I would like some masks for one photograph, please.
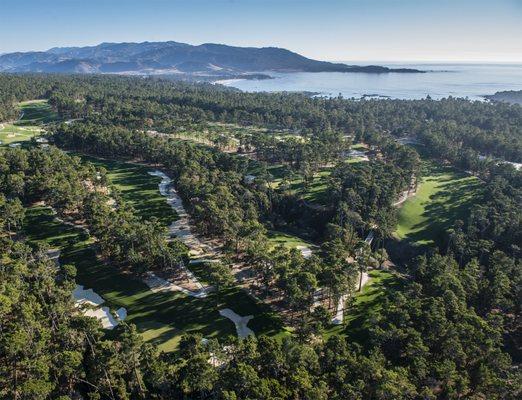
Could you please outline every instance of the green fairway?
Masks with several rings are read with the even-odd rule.
[[[481,188],[482,184],[478,179],[449,167],[438,166],[431,162],[425,161],[423,168],[423,177],[415,196],[407,200],[402,206],[399,212],[399,218],[396,235],[400,239],[422,245],[431,245],[440,243],[444,233],[458,219],[465,220],[468,216],[471,205],[480,200]]]
[[[8,144],[28,141],[32,138],[39,135],[43,132],[42,124],[57,120],[57,115],[52,109],[46,100],[33,100],[20,103],[19,105],[21,117],[19,120],[9,123],[0,123],[0,145],[10,145]]]
[[[272,246],[275,247],[279,245],[283,245],[289,249],[296,248],[300,246],[307,247],[312,249],[317,246],[314,245],[296,236],[273,230],[268,232],[268,238]]]
[[[333,168],[331,167],[324,167],[314,174],[313,178],[306,187],[304,180],[300,175],[290,172],[289,168],[282,164],[275,164],[267,167],[266,171],[270,176],[269,183],[272,188],[277,189],[281,189],[281,185],[286,179],[287,189],[307,201],[319,204],[326,204],[328,191],[328,179]],[[262,171],[259,165],[254,165],[250,168],[248,173],[258,177]]]
[[[51,109],[53,108],[49,105],[47,100],[32,100],[28,101],[22,102],[19,105],[22,114],[22,118],[16,124],[23,125],[33,125],[44,124],[58,120],[58,114]]]
[[[392,272],[385,270],[371,270],[369,273],[370,280],[363,288],[361,292],[357,292],[352,303],[346,310],[344,316],[344,324],[332,327],[325,332],[326,338],[334,334],[338,334],[345,335],[352,340],[362,343],[367,339],[367,331],[374,316],[382,309],[384,298],[389,292],[399,290],[402,284],[401,279]]]
[[[0,124],[0,145],[8,145],[14,143],[29,141],[33,137],[40,135],[43,130],[37,126],[20,126],[16,124]]]
[[[132,205],[138,215],[145,219],[156,217],[164,226],[169,226],[177,217],[174,210],[166,203],[166,198],[159,193],[158,185],[162,178],[149,175],[148,172],[153,170],[153,168],[145,166],[123,162],[103,159],[82,155],[78,155],[85,161],[87,161],[99,167],[105,168],[110,182],[117,188],[125,202]]]
[[[203,299],[198,299],[176,292],[154,293],[141,281],[121,272],[116,268],[106,264],[97,258],[93,248],[93,243],[79,229],[65,225],[55,220],[50,209],[45,207],[28,208],[24,224],[24,231],[30,241],[47,243],[52,247],[61,248],[60,263],[74,265],[77,270],[77,282],[92,289],[106,300],[108,306],[114,310],[120,307],[125,307],[128,313],[127,322],[134,323],[146,339],[158,344],[166,351],[175,351],[180,337],[185,332],[197,332],[208,338],[222,338],[228,335],[235,335],[235,327],[231,321],[219,315],[218,310],[227,307],[242,315],[253,314],[254,318],[248,325],[258,334],[275,334],[281,331],[281,323],[268,307],[257,302],[240,289],[232,288],[218,294],[214,293]]]

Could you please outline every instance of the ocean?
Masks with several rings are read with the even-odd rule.
[[[483,96],[493,94],[498,91],[511,90],[522,90],[522,64],[464,64],[448,63],[426,64],[407,64],[376,62],[360,64],[362,63],[345,62],[346,64],[375,65],[383,65],[392,68],[413,68],[429,72],[423,73],[390,73],[380,74],[358,73],[333,73],[329,72],[319,73],[286,73],[264,72],[275,79],[257,80],[245,80],[237,79],[218,82],[249,92],[300,91],[315,92],[323,96],[336,96],[340,94],[346,98],[360,98],[364,96],[374,98],[421,99],[428,95],[435,100],[451,96],[476,100],[484,100]]]

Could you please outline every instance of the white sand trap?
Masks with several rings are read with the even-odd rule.
[[[127,310],[123,307],[122,307],[115,311],[117,318],[121,321],[125,320],[127,316]]]
[[[301,245],[300,245],[296,247],[301,253],[304,258],[307,259],[311,257],[312,255],[312,251],[309,247]]]
[[[344,315],[344,306],[348,298],[348,295],[344,295],[339,299],[336,310],[336,315],[333,317],[332,322],[335,325],[339,325],[343,323]],[[360,287],[364,287],[369,280],[369,276],[367,272],[363,272],[362,277],[362,286]],[[359,286],[359,280],[358,278],[356,285],[356,290],[358,290]]]
[[[50,260],[54,261],[54,262],[58,268],[60,265],[59,256],[60,258],[61,250],[59,249],[50,249],[47,251],[47,255]]]
[[[76,305],[85,305],[98,306],[104,303],[104,299],[96,293],[91,289],[85,290],[82,285],[77,285],[73,292],[73,296],[76,301]]]
[[[162,178],[159,184],[159,190],[161,195],[166,197],[167,204],[169,204],[174,210],[178,216],[178,220],[174,221],[170,226],[168,230],[170,237],[177,237],[185,244],[186,244],[194,255],[202,255],[206,253],[214,253],[213,249],[206,244],[201,242],[193,233],[190,224],[189,216],[183,205],[182,201],[174,187],[171,185],[172,181],[170,177],[169,177],[161,171],[157,170],[148,172],[149,175]]]
[[[226,309],[219,310],[219,314],[231,320],[235,324],[238,337],[241,338],[245,338],[250,335],[255,336],[254,332],[247,326],[248,322],[253,319],[253,315],[249,315],[244,317],[242,317],[227,307]]]
[[[87,309],[83,312],[85,316],[93,317],[98,319],[101,323],[103,328],[111,330],[118,325],[118,322],[111,313],[108,307],[105,306],[97,309]]]
[[[76,301],[77,307],[81,307],[82,313],[86,316],[93,317],[101,321],[103,329],[112,329],[118,325],[119,321],[123,321],[127,316],[127,310],[122,307],[116,310],[117,319],[111,314],[109,307],[104,306],[100,308],[99,306],[105,302],[103,298],[96,293],[91,289],[85,290],[82,285],[77,285],[73,292],[73,296]]]
[[[203,298],[207,297],[209,292],[211,291],[211,287],[202,288],[197,291],[191,291],[157,276],[151,272],[147,272],[144,282],[150,289],[153,293],[160,292],[181,292],[189,296],[199,298]]]
[[[16,136],[16,134],[14,133],[10,133],[6,136],[9,138],[17,137]]]
[[[168,229],[168,233],[169,237],[176,237],[186,245],[189,249],[189,255],[204,258],[211,258],[217,253],[209,245],[202,242],[197,236],[193,234],[190,224],[191,224],[188,213],[184,207],[181,199],[172,185],[172,179],[161,171],[155,170],[147,173],[152,176],[160,177],[161,181],[158,186],[161,195],[166,197],[166,201],[177,214],[178,219],[171,224]],[[198,288],[198,292],[185,291],[185,289],[181,290],[194,297],[205,297],[208,289],[203,286],[196,277],[185,265],[181,265],[181,267],[189,278]],[[172,286],[179,287],[177,285]]]

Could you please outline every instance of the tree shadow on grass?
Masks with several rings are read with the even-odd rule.
[[[445,233],[458,219],[465,220],[468,218],[471,208],[480,198],[482,185],[479,180],[457,174],[452,177],[442,179],[438,178],[434,180],[442,183],[439,189],[429,197],[429,204],[425,206],[422,216],[422,221],[412,227],[410,232],[403,239],[411,243],[433,243],[440,246],[443,242]]]
[[[153,293],[144,282],[122,271],[117,267],[103,262],[97,257],[92,243],[84,240],[86,236],[80,229],[63,224],[54,220],[54,216],[49,208],[40,207],[29,210],[26,220],[26,233],[31,240],[45,241],[61,249],[60,260],[62,265],[68,264],[75,265],[77,272],[76,281],[87,288],[91,288],[105,300],[107,305],[114,309],[125,307],[128,313],[127,322],[136,324],[142,333],[149,324],[161,325],[185,332],[197,332],[208,338],[222,338],[236,334],[235,325],[229,320],[221,316],[217,310],[224,308],[230,308],[241,316],[253,315],[254,319],[249,323],[249,327],[258,335],[275,335],[283,329],[280,319],[265,305],[251,298],[239,288],[230,288],[217,293],[211,293],[207,298],[194,298],[179,292],[161,292]],[[160,334],[155,343],[165,343],[161,340],[171,340],[176,334],[170,331]]]
[[[346,314],[347,322],[343,330],[343,332],[350,341],[359,343],[363,346],[366,345],[369,339],[368,330],[371,326],[374,320],[382,309],[384,301],[392,292],[401,291],[405,284],[405,281],[397,276],[390,274],[369,286],[361,295],[357,296],[353,305],[349,306]]]
[[[118,161],[101,159],[90,156],[80,155],[82,159],[95,165],[106,169],[110,180],[118,189],[125,201],[131,204],[136,211],[137,215],[146,220],[154,217],[158,219],[163,225],[168,226],[174,221],[178,219],[176,212],[166,203],[166,198],[160,194],[158,186],[161,181],[161,178],[149,175],[150,168],[139,165]]]

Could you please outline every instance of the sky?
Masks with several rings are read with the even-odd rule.
[[[57,46],[76,46],[93,45],[103,42],[131,42],[171,40],[193,44],[218,43],[241,46],[274,46],[286,48],[314,59],[352,61],[459,61],[522,62],[522,0],[21,0],[0,0],[0,53],[46,49]]]

